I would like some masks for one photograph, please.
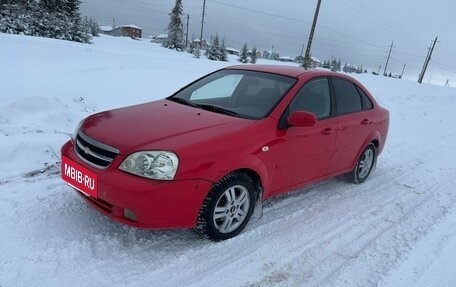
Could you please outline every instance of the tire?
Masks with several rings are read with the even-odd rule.
[[[360,156],[353,170],[350,174],[350,181],[356,184],[361,184],[367,179],[376,163],[376,147],[371,142],[363,151]]]
[[[198,216],[195,228],[197,232],[205,237],[215,241],[225,240],[233,237],[239,234],[244,228],[248,222],[253,212],[255,203],[255,190],[253,182],[246,174],[234,172],[224,177],[217,183],[213,187],[203,203]]]

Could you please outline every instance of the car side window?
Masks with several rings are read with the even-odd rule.
[[[308,83],[299,91],[293,100],[290,105],[290,114],[296,111],[306,111],[314,113],[318,119],[329,117],[331,114],[331,96],[329,83],[327,78],[319,78]]]
[[[357,86],[358,87],[356,87],[362,98],[363,104],[363,108],[366,110],[372,109],[373,107],[373,105],[371,101],[367,95],[361,88]]]
[[[348,81],[338,78],[332,78],[332,82],[335,94],[336,104],[336,113],[339,115],[360,111],[362,110],[362,102],[361,97],[356,88],[354,84]]]
[[[238,84],[243,77],[243,75],[237,74],[233,74],[231,75],[227,75],[211,82],[205,85],[194,91],[191,95],[190,99],[192,100],[209,99],[227,97],[231,97]]]

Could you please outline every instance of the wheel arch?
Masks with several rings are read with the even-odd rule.
[[[374,132],[367,137],[360,147],[357,153],[355,158],[354,158],[351,166],[354,168],[359,158],[364,150],[369,144],[373,144],[375,148],[375,156],[377,157],[379,154],[379,150],[381,143],[381,139],[380,135],[377,131],[375,132]]]
[[[258,157],[254,155],[249,154],[242,157],[238,156],[240,155],[232,156],[225,156],[224,159],[219,161],[216,166],[213,166],[208,174],[206,179],[216,184],[224,178],[230,174],[235,173],[242,173],[247,175],[251,179],[254,184],[256,193],[261,188],[266,191],[268,190],[269,183],[271,179],[270,173],[267,167],[263,161]],[[241,157],[243,161],[238,161]]]
[[[264,185],[261,177],[259,173],[252,169],[248,168],[241,168],[233,171],[234,172],[243,173],[247,175],[252,181],[254,185],[256,195],[258,195],[258,192],[260,188],[264,188]]]

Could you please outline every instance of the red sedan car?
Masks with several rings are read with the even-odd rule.
[[[150,228],[191,228],[214,240],[222,240],[238,235],[248,222],[255,207],[268,198],[338,175],[347,174],[354,183],[362,183],[368,178],[385,143],[389,122],[389,112],[378,104],[363,85],[346,75],[324,71],[282,66],[244,65],[224,68],[195,81],[166,99],[94,114],[81,122],[71,140],[62,147],[62,178],[78,191],[91,205],[114,220],[137,227]]]

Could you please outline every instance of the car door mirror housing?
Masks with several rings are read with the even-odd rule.
[[[296,111],[291,114],[288,118],[288,122],[290,126],[308,127],[312,127],[313,126],[317,123],[317,120],[316,115],[310,112],[300,111]]]

